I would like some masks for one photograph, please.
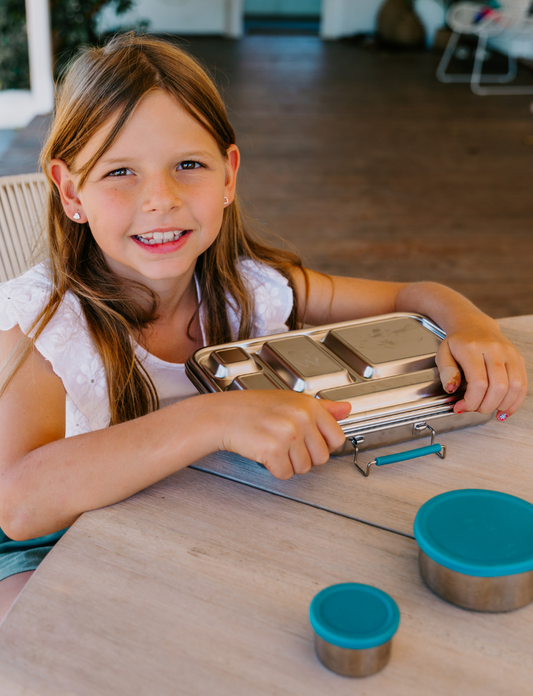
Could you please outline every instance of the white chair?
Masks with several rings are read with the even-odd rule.
[[[533,19],[530,15],[532,0],[500,0],[500,7],[482,16],[483,10],[488,8],[486,4],[470,2],[462,2],[452,5],[447,12],[446,20],[453,32],[437,69],[437,78],[442,82],[469,82],[473,92],[479,95],[520,95],[533,94],[533,86],[501,86],[514,80],[517,73],[517,58],[520,54],[520,43],[526,41],[533,46]],[[476,35],[478,39],[473,70],[471,74],[448,74],[447,70],[461,34]],[[508,58],[509,62],[508,73],[487,75],[482,72],[487,53],[487,44],[503,38],[509,40]],[[497,86],[481,85],[482,82],[494,82]]]
[[[44,240],[44,229],[47,186],[45,176],[39,173],[35,174],[0,177],[0,283],[18,276],[25,271],[38,260],[37,256],[39,243]]]

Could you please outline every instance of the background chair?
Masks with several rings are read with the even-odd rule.
[[[44,226],[46,191],[46,180],[44,174],[31,174],[14,176],[0,177],[0,282],[4,282],[17,276],[24,272],[36,261],[35,255],[37,243],[42,237]]]
[[[485,4],[466,2],[455,3],[449,9],[446,16],[447,23],[453,31],[437,70],[437,78],[442,82],[470,82],[472,91],[479,95],[506,95],[511,94],[520,95],[533,94],[533,86],[503,86],[515,79],[517,72],[517,58],[520,54],[520,45],[525,41],[533,43],[533,20],[530,16],[531,0],[500,0],[499,3]],[[478,37],[474,66],[471,74],[448,74],[447,70],[461,34],[473,35]],[[482,74],[483,66],[487,53],[487,44],[496,39],[507,39],[509,68],[506,74]],[[482,85],[481,82],[493,82],[498,86]]]

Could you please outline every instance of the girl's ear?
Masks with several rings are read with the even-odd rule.
[[[64,161],[59,159],[52,159],[49,168],[49,173],[59,192],[64,210],[67,216],[71,219],[79,223],[84,223],[88,221],[86,216],[81,203],[73,176]]]
[[[225,187],[224,192],[230,203],[233,201],[235,193],[237,174],[240,163],[240,153],[238,147],[233,144],[227,149],[227,157],[225,166],[226,170],[225,183]]]

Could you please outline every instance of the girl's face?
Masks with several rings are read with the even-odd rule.
[[[60,192],[66,214],[72,219],[79,212],[79,222],[88,221],[92,233],[112,270],[122,276],[143,282],[157,290],[160,281],[181,280],[186,283],[191,280],[197,258],[212,244],[220,231],[225,204],[224,199],[233,200],[239,160],[238,148],[232,144],[224,159],[213,137],[170,96],[161,89],[146,95],[138,105],[132,116],[117,138],[92,169],[82,189],[78,185],[79,178],[60,160],[52,160],[50,172]],[[79,170],[98,149],[114,124],[109,121],[93,137],[76,157],[74,170]]]

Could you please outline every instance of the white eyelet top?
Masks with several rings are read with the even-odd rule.
[[[36,348],[51,364],[54,371],[62,381],[66,392],[66,437],[108,427],[110,415],[106,378],[102,361],[89,333],[79,301],[73,293],[67,292],[60,306],[36,342]],[[252,337],[268,335],[287,331],[286,322],[293,307],[293,294],[286,278],[269,266],[243,258],[240,262],[240,271],[255,301]],[[18,324],[25,335],[31,335],[30,327],[48,300],[51,284],[47,262],[38,265],[21,276],[0,285],[0,331],[6,331]],[[161,360],[137,345],[136,352],[156,386],[162,407],[197,394],[196,389],[187,378],[184,365]],[[239,316],[228,301],[228,317],[234,341],[238,333]],[[205,321],[204,312],[200,311],[200,324],[203,338]]]

